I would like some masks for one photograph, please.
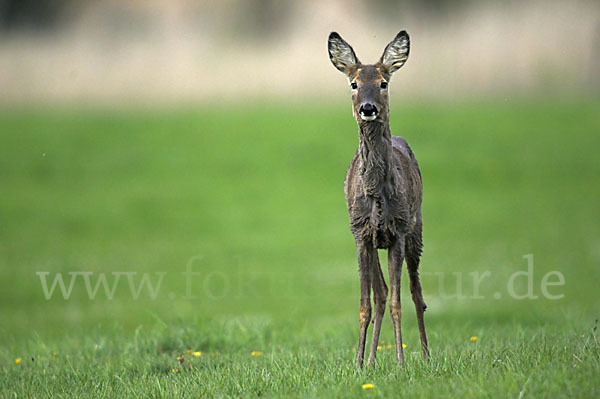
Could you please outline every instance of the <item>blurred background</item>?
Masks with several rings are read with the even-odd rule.
[[[1,0],[0,8],[0,102],[5,103],[105,102],[123,101],[132,102],[213,101],[275,96],[288,99],[337,99],[346,81],[335,74],[326,55],[326,39],[329,31],[336,30],[353,45],[362,61],[371,63],[377,60],[386,44],[403,28],[411,34],[412,44],[410,63],[403,70],[402,97],[425,99],[528,95],[543,93],[563,96],[596,95],[600,88],[600,6],[597,1],[546,1],[373,0],[368,2],[349,0],[283,2],[275,0],[222,1],[162,0]]]
[[[408,139],[419,160],[424,180],[425,250],[422,269],[433,346],[460,327],[469,336],[490,323],[538,324],[575,318],[585,325],[598,315],[600,270],[600,162],[600,1],[393,1],[161,0],[0,0],[0,335],[15,342],[67,332],[84,337],[93,329],[116,325],[129,331],[143,324],[197,321],[225,321],[254,318],[264,336],[284,324],[293,326],[298,338],[342,334],[349,348],[354,346],[359,295],[354,239],[350,235],[342,188],[344,175],[357,146],[357,128],[351,114],[348,83],[327,58],[327,35],[335,29],[351,44],[363,62],[376,62],[388,42],[403,28],[411,34],[411,57],[391,83],[391,131]],[[123,276],[111,299],[97,282],[103,272],[111,288],[116,272],[134,273],[136,288],[146,272],[155,288],[161,272],[165,275],[155,297],[144,287],[136,298]],[[91,300],[80,274],[66,300],[56,284],[53,297],[46,299],[39,272],[47,273],[48,288],[60,272],[69,288],[71,272],[89,272],[98,294]],[[527,254],[533,254],[532,299],[512,299],[506,287],[513,273],[528,270]],[[564,284],[548,288],[555,300],[542,295],[541,285],[546,272],[562,272]],[[416,347],[416,325],[406,286],[407,339]],[[196,273],[190,294],[183,272],[190,263]],[[529,282],[520,276],[515,289],[521,296],[528,292]],[[477,287],[470,273],[491,272]],[[386,318],[384,337],[392,337]]]

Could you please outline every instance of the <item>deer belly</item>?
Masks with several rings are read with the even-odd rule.
[[[371,210],[369,231],[371,240],[376,248],[387,248],[390,246],[393,236],[393,234],[390,228],[393,220],[389,220],[387,216],[388,214],[386,207],[386,202],[382,199],[374,199],[372,203]]]
[[[370,234],[370,238],[373,243],[374,247],[381,249],[388,249],[395,240],[396,235],[392,231],[388,229],[373,229]]]

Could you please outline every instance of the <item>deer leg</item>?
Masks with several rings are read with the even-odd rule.
[[[373,266],[371,269],[371,282],[373,291],[375,312],[373,321],[374,321],[373,331],[369,357],[368,362],[368,366],[374,366],[375,362],[377,348],[379,340],[381,325],[385,309],[388,291],[381,269],[377,255],[377,251],[375,249],[375,261]]]
[[[359,318],[359,338],[356,362],[357,367],[362,367],[363,363],[366,340],[368,327],[371,320],[371,302],[370,298],[371,280],[371,276],[370,269],[372,265],[373,252],[374,250],[371,246],[358,244],[358,257],[360,280],[361,294]]]
[[[427,307],[424,301],[422,293],[422,289],[418,270],[422,246],[420,230],[418,230],[416,236],[410,237],[407,240],[406,254],[407,266],[410,282],[410,289],[413,301],[415,306],[419,331],[423,358],[426,360],[429,358],[429,351],[424,320],[424,312]]]
[[[402,264],[404,257],[404,237],[401,237],[388,251],[388,265],[390,280],[390,315],[392,320],[394,331],[397,360],[401,365],[404,361],[404,357],[402,344],[401,323],[401,276]]]

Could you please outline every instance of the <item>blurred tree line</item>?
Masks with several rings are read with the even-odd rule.
[[[27,31],[43,33],[59,29],[69,20],[68,16],[75,17],[82,9],[91,4],[98,5],[101,0],[0,0],[0,32]],[[247,32],[259,36],[268,36],[274,34],[284,28],[293,15],[296,3],[292,1],[270,0],[231,0],[223,3],[223,7],[229,8],[234,15],[233,22],[239,27],[244,27]],[[404,7],[408,6],[432,13],[439,13],[450,8],[454,9],[468,5],[473,0],[370,0],[369,7],[376,15],[383,17],[387,16],[392,17]],[[103,4],[108,8],[113,7],[126,6],[131,9],[144,3],[136,0],[122,0],[118,2],[107,1]],[[217,3],[210,4],[213,0],[200,0],[196,2],[185,2],[186,6],[199,10],[208,4],[213,6]]]
[[[18,30],[44,31],[57,28],[68,7],[72,5],[70,0],[0,0],[0,28],[3,32]]]

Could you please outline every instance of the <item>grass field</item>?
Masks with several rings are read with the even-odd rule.
[[[349,231],[342,186],[345,170],[357,146],[357,132],[349,107],[286,107],[263,104],[202,112],[202,107],[148,112],[79,109],[0,111],[0,397],[301,397],[514,398],[600,397],[600,350],[595,322],[600,313],[600,161],[600,102],[566,103],[543,102],[397,105],[392,111],[392,131],[407,138],[419,160],[424,181],[424,251],[422,269],[432,361],[421,360],[414,309],[404,280],[403,330],[407,362],[399,368],[393,359],[391,322],[386,314],[376,369],[355,370],[354,359],[358,328],[359,287],[354,243]],[[57,275],[64,279],[66,295],[58,284],[49,292]]]

